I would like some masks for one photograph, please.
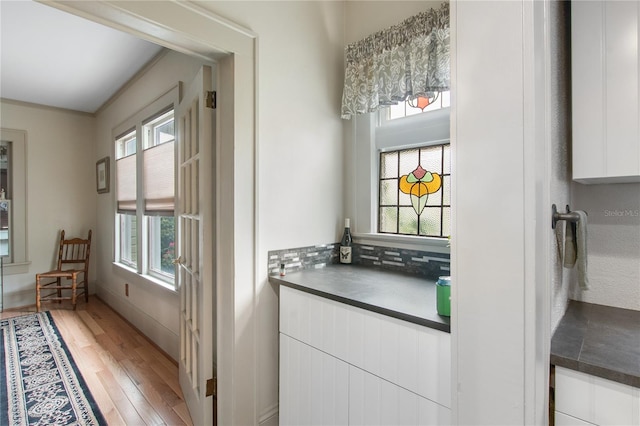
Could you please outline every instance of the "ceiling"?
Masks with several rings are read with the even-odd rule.
[[[85,112],[94,113],[142,68],[161,51],[162,47],[122,32],[30,0],[0,0],[0,98],[9,99]]]

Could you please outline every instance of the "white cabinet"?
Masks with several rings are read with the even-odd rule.
[[[445,407],[394,384],[356,367],[350,366],[349,371],[349,425],[365,425],[369,426],[378,425],[450,425],[450,410]]]
[[[593,424],[565,414],[557,411],[555,413],[554,426],[592,426]]]
[[[319,389],[332,389],[344,380],[349,384],[348,390],[349,424],[358,424],[369,416],[379,418],[379,424],[402,424],[403,419],[414,418],[412,413],[417,413],[418,424],[433,425],[445,425],[449,423],[451,394],[450,381],[450,334],[393,318],[286,287],[280,286],[280,411],[281,424],[293,424],[290,419],[305,419],[313,417],[311,413],[299,413],[295,410],[309,411],[309,404],[305,402],[310,389],[322,393]],[[312,359],[318,358],[314,368],[321,371],[319,358],[332,374],[344,374],[343,378],[328,383],[318,375],[303,371],[309,364],[301,359]],[[318,355],[308,355],[316,352],[335,360],[337,367]],[[368,407],[378,407],[379,411],[367,414],[361,411]],[[309,349],[291,351],[300,344]],[[396,418],[395,422],[385,422],[389,418]],[[347,372],[342,368],[343,363],[349,367]],[[413,407],[409,412],[400,407]],[[325,422],[321,424],[341,424]]]
[[[581,183],[640,182],[640,123],[639,86],[640,80],[638,56],[639,38],[638,26],[640,11],[640,1],[573,1],[571,13],[572,37],[572,87],[573,179]]]
[[[583,424],[606,425],[617,425],[640,426],[640,389],[576,371],[560,367],[555,367],[555,405],[557,425]]]
[[[325,425],[348,425],[348,419],[349,365],[342,361],[285,335],[280,334],[280,425],[306,425],[310,424]]]

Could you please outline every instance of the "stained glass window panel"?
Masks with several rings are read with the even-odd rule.
[[[451,197],[450,154],[449,143],[418,148],[414,148],[380,153],[379,207],[378,232],[383,233],[437,237],[446,238],[450,232],[450,201]]]
[[[443,192],[441,187],[441,189],[435,193],[429,195],[427,201],[426,205],[429,206],[433,206],[438,207],[442,205],[442,196]]]
[[[443,154],[444,155],[443,162],[443,174],[448,175],[452,174],[451,173],[451,153],[450,144],[449,146],[448,144],[443,146],[444,151]]]
[[[445,176],[447,175],[443,176],[443,185],[442,187],[443,191],[443,195],[442,204],[445,205],[450,205],[451,203],[451,176]]]
[[[396,105],[392,105],[386,108],[387,116],[387,120],[392,120],[414,115],[426,113],[444,108],[450,107],[450,91],[444,91],[439,93],[435,100],[434,100],[425,108],[423,110],[419,108],[410,106],[410,101],[399,101]]]
[[[392,152],[390,153],[384,153],[381,157],[380,173],[382,179],[389,178],[397,178],[398,174],[398,152]]]
[[[420,235],[429,236],[441,236],[441,208],[425,208],[420,216]]]
[[[442,235],[447,236],[447,237],[451,235],[451,208],[449,207],[445,207],[444,206],[443,211],[443,212]]]
[[[420,163],[423,168],[431,172],[435,173],[442,174],[442,147],[440,146],[426,148],[421,150],[421,154]]]
[[[398,231],[397,222],[398,224],[398,213],[396,207],[380,207],[380,232],[387,233],[397,233]]]
[[[414,170],[419,161],[419,149],[409,149],[407,150],[399,151],[400,158],[400,162],[399,166],[400,168],[398,176],[410,172]]]
[[[400,191],[398,191],[399,194],[398,205],[411,205],[411,198],[409,194],[404,193]]]
[[[381,205],[395,205],[398,201],[398,179],[390,179],[381,181],[380,186],[380,195]]]
[[[417,235],[418,223],[418,216],[414,211],[413,207],[409,206],[410,207],[399,207],[399,228],[398,233],[402,234],[413,235]]]

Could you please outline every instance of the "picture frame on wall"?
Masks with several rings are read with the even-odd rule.
[[[97,193],[108,193],[110,180],[109,173],[110,168],[109,165],[109,158],[108,156],[101,159],[96,162],[96,177]]]

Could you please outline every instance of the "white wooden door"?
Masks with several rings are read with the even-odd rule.
[[[214,110],[205,106],[206,93],[212,91],[212,69],[204,65],[192,83],[186,87],[176,114],[178,126],[178,242],[178,268],[177,272],[180,297],[180,344],[179,381],[194,424],[199,425],[214,424],[214,397],[210,395],[214,382],[216,357],[215,350],[215,314],[214,247],[213,243],[215,202],[214,161],[214,133],[215,119]]]

